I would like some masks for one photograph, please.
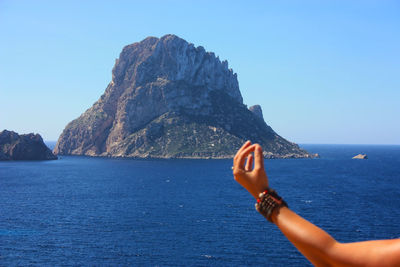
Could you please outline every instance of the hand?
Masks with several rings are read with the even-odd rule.
[[[234,179],[248,191],[252,195],[257,199],[260,193],[264,191],[268,186],[268,178],[264,168],[264,160],[261,146],[257,144],[251,145],[251,141],[247,141],[238,151],[235,156],[234,159],[233,171]],[[253,160],[254,162],[254,168],[253,165]]]

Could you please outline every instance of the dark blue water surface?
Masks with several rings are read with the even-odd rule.
[[[274,225],[268,222],[254,210],[254,199],[234,181],[231,174],[231,160],[136,160],[63,156],[57,161],[27,162],[0,162],[0,265],[59,265],[207,266],[304,266],[309,264],[284,237]],[[293,210],[312,222],[322,227],[341,242],[359,241],[373,239],[399,238],[400,231],[400,146],[306,145],[307,150],[321,155],[321,159],[267,160],[266,165],[271,184],[287,201]],[[352,160],[351,157],[359,153],[368,153],[369,160]]]

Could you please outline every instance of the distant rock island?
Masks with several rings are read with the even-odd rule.
[[[355,156],[351,159],[368,159],[367,155],[365,154],[359,154]]]
[[[34,133],[20,135],[12,131],[5,130],[0,133],[0,160],[53,160],[58,159],[52,152],[44,143],[42,137],[38,134],[32,134]]]
[[[214,53],[205,51],[203,47],[194,45],[174,35],[166,35],[161,38],[151,37],[124,47],[112,70],[112,80],[99,100],[79,117],[68,124],[57,141],[54,152],[60,155],[77,155],[148,158],[232,158],[239,147],[247,140],[261,144],[266,158],[309,158],[314,156],[293,143],[286,140],[273,131],[264,121],[261,107],[257,105],[249,108],[244,105],[236,74],[229,68],[227,61],[221,61]]]

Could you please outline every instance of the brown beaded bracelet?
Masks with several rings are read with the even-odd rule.
[[[264,192],[259,194],[259,199],[258,197],[257,202],[255,205],[256,210],[262,214],[268,221],[272,222],[272,216],[273,212],[276,208],[280,208],[284,206],[288,207],[287,203],[276,193],[276,191],[270,188],[267,188]]]

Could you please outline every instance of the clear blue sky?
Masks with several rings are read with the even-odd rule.
[[[148,36],[160,37],[170,32],[216,53],[222,59],[227,59],[230,66],[237,74],[244,101],[247,105],[261,104],[265,120],[276,132],[291,141],[299,143],[386,144],[400,144],[400,1],[371,1],[167,1],[26,1],[0,0],[0,130],[7,129],[23,133],[33,132],[41,134],[45,140],[56,140],[67,123],[77,117],[94,103],[104,91],[111,78],[111,69],[123,46],[143,39]]]

